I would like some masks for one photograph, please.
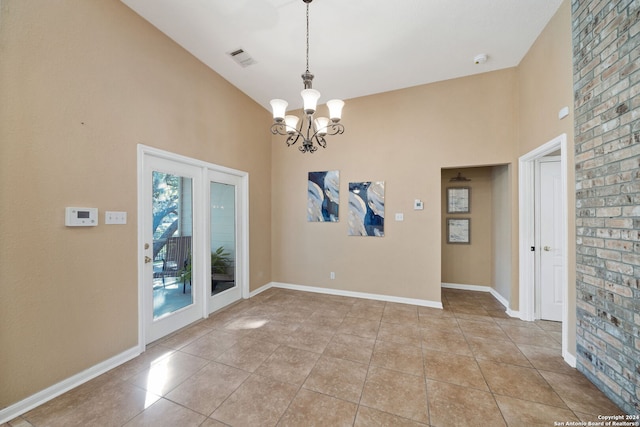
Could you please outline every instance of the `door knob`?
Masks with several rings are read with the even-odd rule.
[[[146,256],[145,256],[144,260],[145,264],[150,262],[153,260],[150,257]]]
[[[544,251],[549,251],[552,249],[548,246],[544,246]]]

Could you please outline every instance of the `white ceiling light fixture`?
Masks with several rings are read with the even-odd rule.
[[[299,150],[303,153],[307,152],[314,153],[319,147],[326,148],[325,136],[330,135],[344,134],[344,127],[340,122],[342,110],[344,104],[343,100],[334,99],[327,102],[330,118],[320,117],[314,119],[318,100],[320,96],[320,92],[312,88],[312,82],[314,75],[309,72],[309,4],[314,0],[302,0],[306,5],[306,70],[302,77],[304,88],[301,92],[303,103],[304,117],[302,121],[295,115],[286,115],[287,101],[280,99],[274,99],[270,101],[273,113],[274,122],[271,128],[272,134],[287,136],[286,142],[287,146],[291,146],[302,140]]]

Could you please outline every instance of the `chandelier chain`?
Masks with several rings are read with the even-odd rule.
[[[309,3],[307,3],[306,6],[306,68],[307,74],[309,71]]]

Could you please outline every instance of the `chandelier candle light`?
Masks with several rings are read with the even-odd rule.
[[[315,152],[320,147],[326,148],[325,135],[344,134],[344,126],[339,123],[344,102],[337,99],[331,100],[326,103],[329,110],[329,118],[321,117],[314,119],[317,103],[320,97],[320,92],[312,88],[312,82],[314,75],[309,72],[309,4],[314,0],[302,0],[306,5],[306,72],[301,75],[304,85],[301,95],[303,99],[303,109],[305,117],[298,128],[299,117],[292,115],[286,115],[287,101],[280,99],[274,99],[270,101],[273,113],[274,122],[271,128],[272,134],[287,136],[286,145],[290,146],[295,144],[301,138],[303,144],[298,148],[302,152]]]

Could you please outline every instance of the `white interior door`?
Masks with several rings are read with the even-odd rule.
[[[145,154],[142,160],[142,217],[144,260],[142,264],[144,334],[144,343],[148,344],[164,336],[197,320],[203,316],[203,300],[198,291],[203,280],[198,273],[200,266],[198,249],[202,244],[201,212],[204,204],[202,200],[202,169],[179,161]]]
[[[541,159],[538,163],[540,192],[538,208],[539,222],[539,238],[537,247],[539,248],[539,278],[538,282],[539,296],[539,318],[554,321],[562,321],[563,297],[563,262],[564,258],[562,240],[563,236],[562,187],[560,160],[554,157]]]
[[[243,189],[241,180],[239,176],[218,171],[209,171],[209,247],[211,254],[207,275],[211,276],[211,284],[208,294],[208,312],[210,313],[242,298],[243,270],[244,258],[242,254],[244,240],[243,236],[245,232],[241,215],[244,209],[242,205],[244,198],[241,193]]]

